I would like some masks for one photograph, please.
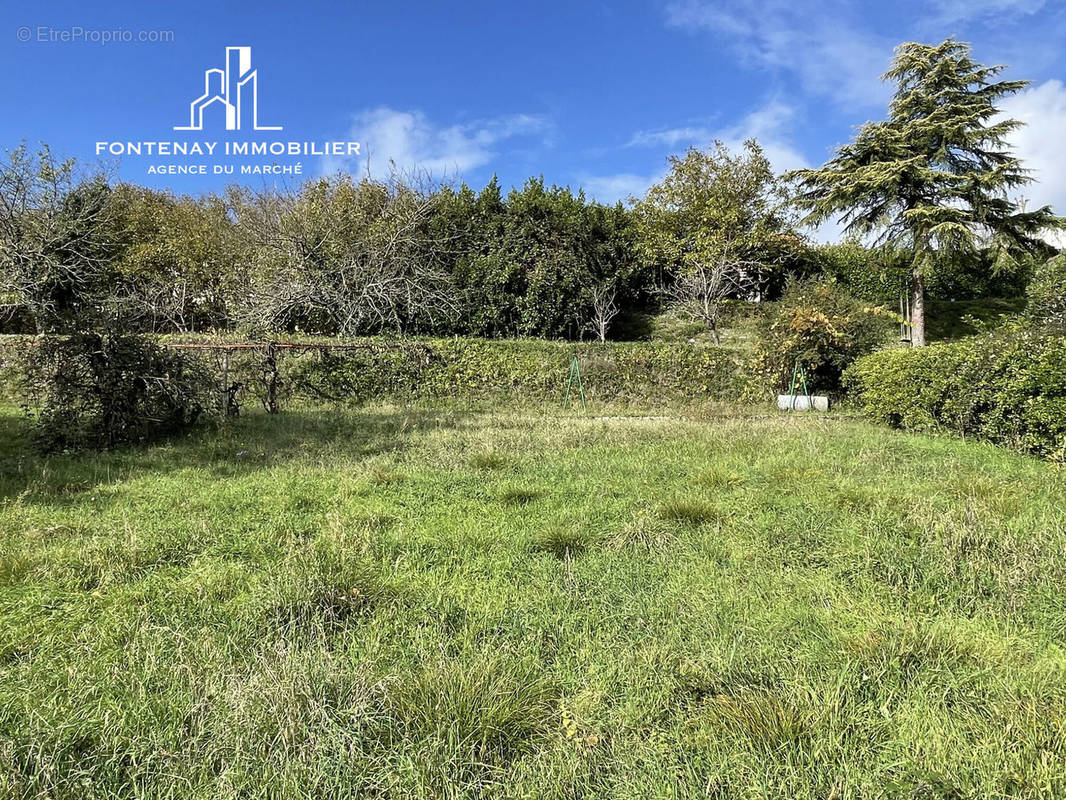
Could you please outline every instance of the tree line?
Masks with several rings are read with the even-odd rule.
[[[314,180],[294,189],[230,187],[221,193],[194,199],[120,182],[55,157],[48,148],[17,147],[0,166],[0,330],[50,332],[121,328],[138,332],[299,332],[328,335],[417,334],[607,339],[625,315],[669,307],[703,323],[717,341],[721,310],[729,301],[773,299],[789,274],[830,273],[872,300],[891,301],[907,290],[916,313],[915,344],[924,343],[922,312],[926,291],[976,292],[1007,284],[1055,252],[1040,236],[1062,222],[1046,208],[1027,211],[1007,197],[1030,178],[1004,141],[1018,123],[997,117],[997,100],[1024,87],[1024,82],[995,80],[1000,68],[977,65],[965,44],[950,40],[939,45],[903,44],[887,77],[898,87],[886,121],[868,124],[822,168],[777,176],[756,140],[732,150],[720,143],[671,158],[667,176],[630,204],[605,205],[535,177],[505,192],[495,178],[481,190],[430,183],[424,176],[394,174],[384,179],[340,175]],[[802,234],[804,224],[841,218],[853,240],[838,246],[814,246]]]
[[[800,239],[768,204],[778,182],[757,145],[750,142],[744,156],[693,151],[678,168],[729,163],[750,173],[748,195],[734,199],[734,208],[712,220],[701,209],[671,207],[679,187],[664,185],[662,196],[633,208],[590,201],[581,193],[534,178],[506,193],[495,178],[478,191],[396,174],[384,180],[340,175],[313,180],[293,190],[230,187],[220,194],[194,198],[123,183],[58,160],[46,147],[35,153],[21,145],[0,169],[0,233],[3,237],[2,304],[5,328],[55,332],[80,326],[88,315],[105,325],[121,320],[131,329],[148,332],[191,332],[240,329],[252,332],[285,331],[332,335],[395,334],[464,334],[489,337],[606,338],[619,312],[657,308],[669,294],[683,296],[682,277],[691,266],[684,240],[705,224],[723,223],[720,234],[742,244],[752,286],[770,280],[782,253],[797,248]],[[692,179],[725,184],[731,176],[692,175]],[[744,296],[744,281],[715,293]]]

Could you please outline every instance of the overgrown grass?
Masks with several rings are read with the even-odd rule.
[[[11,411],[0,422],[0,798],[628,797],[1051,797],[1066,794],[1066,508],[1063,470],[986,445],[899,433],[836,417],[721,414],[702,420],[374,409],[251,414],[226,428],[159,446],[92,457],[31,458],[20,449],[22,422]]]
[[[706,346],[714,345],[713,337],[705,324],[685,317],[673,311],[666,311],[653,315],[629,315],[634,322],[622,328],[621,334],[626,338],[671,343],[691,343]],[[751,354],[758,321],[766,311],[766,304],[742,301],[730,301],[726,306],[719,321],[718,329],[720,340],[718,346],[746,357]]]

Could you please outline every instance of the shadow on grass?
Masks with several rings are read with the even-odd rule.
[[[100,453],[42,455],[34,452],[30,440],[30,422],[15,409],[0,407],[0,502],[15,497],[34,504],[65,505],[100,486],[147,475],[164,477],[183,470],[196,470],[221,480],[327,453],[360,462],[380,454],[402,452],[417,433],[440,428],[458,429],[471,425],[471,415],[453,411],[404,409],[389,411],[325,408],[297,409],[274,416],[256,412],[223,424],[203,424],[188,435],[141,446],[132,446]]]

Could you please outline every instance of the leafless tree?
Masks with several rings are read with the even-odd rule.
[[[747,298],[753,296],[758,288],[760,269],[765,267],[765,260],[759,261],[731,256],[729,250],[725,249],[713,260],[695,262],[685,271],[680,273],[664,290],[666,296],[680,313],[707,326],[715,345],[720,343],[718,325],[727,299],[734,298]]]
[[[617,302],[617,289],[613,282],[602,282],[594,285],[591,290],[591,328],[601,343],[606,341],[606,335],[611,323],[620,311]]]
[[[112,286],[112,302],[118,307],[124,309],[126,316],[137,329],[157,333],[177,332],[182,333],[191,332],[195,329],[189,317],[189,280],[179,277],[174,277],[167,283],[148,281],[129,282],[117,281]]]
[[[239,224],[255,242],[258,279],[252,288],[249,307],[255,317],[276,328],[294,327],[312,321],[345,336],[380,331],[404,332],[415,322],[431,328],[458,315],[458,306],[447,274],[438,262],[445,245],[430,224],[438,193],[395,175],[385,182],[366,178],[356,183],[347,176],[308,183],[300,192],[269,191],[232,196]]]
[[[101,173],[78,175],[72,161],[59,162],[45,146],[35,155],[22,145],[7,154],[0,166],[0,304],[25,308],[43,333],[70,327],[87,314],[98,313],[109,304],[107,276],[113,251],[113,235],[108,181]]]

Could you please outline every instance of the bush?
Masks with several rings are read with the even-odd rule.
[[[781,300],[773,305],[762,321],[757,336],[753,371],[770,389],[787,392],[797,360],[805,368],[809,391],[834,392],[839,391],[843,370],[857,358],[870,352],[885,341],[890,331],[892,315],[882,309],[868,307],[844,291],[834,279],[819,278],[790,282]]]
[[[1060,255],[1049,260],[1038,268],[1027,290],[1026,316],[1035,323],[1062,327],[1066,326],[1066,255]]]
[[[5,296],[0,295],[0,334],[35,334],[37,330],[33,315],[30,310],[23,305],[16,303],[4,303]]]
[[[805,272],[820,273],[836,279],[848,292],[863,300],[876,303],[886,303],[895,308],[903,288],[908,284],[911,256],[906,250],[893,251],[867,248],[854,242],[816,246],[809,251]],[[926,288],[929,299],[968,300],[986,297],[1014,297],[1022,294],[1029,275],[1029,259],[1022,259],[1011,265],[997,264],[992,251],[980,251],[969,254],[958,254],[948,262],[939,265],[933,275],[928,277]]]
[[[729,352],[718,348],[656,343],[614,343],[576,346],[571,344],[530,340],[429,339],[400,344],[383,340],[367,340],[366,348],[303,355],[284,359],[283,378],[297,398],[358,403],[376,399],[476,399],[561,400],[566,387],[572,355],[578,354],[586,395],[590,400],[615,401],[730,397],[740,391],[740,368]]]
[[[898,303],[901,287],[906,285],[909,265],[905,255],[873,250],[856,243],[843,243],[822,245],[811,249],[809,270],[822,274],[835,281],[848,292],[863,300],[878,303]]]
[[[849,369],[845,380],[862,410],[876,421],[911,430],[926,431],[944,428],[1041,456],[1063,459],[1066,442],[1066,340],[1060,335],[1014,326],[976,337],[914,349],[885,351],[862,358]]]
[[[34,417],[34,442],[44,452],[89,449],[107,449],[121,444],[142,442],[179,432],[191,426],[201,414],[202,406],[198,398],[205,381],[176,351],[164,348],[139,335],[83,333],[65,337],[42,338],[23,350],[20,381],[26,409]]]

